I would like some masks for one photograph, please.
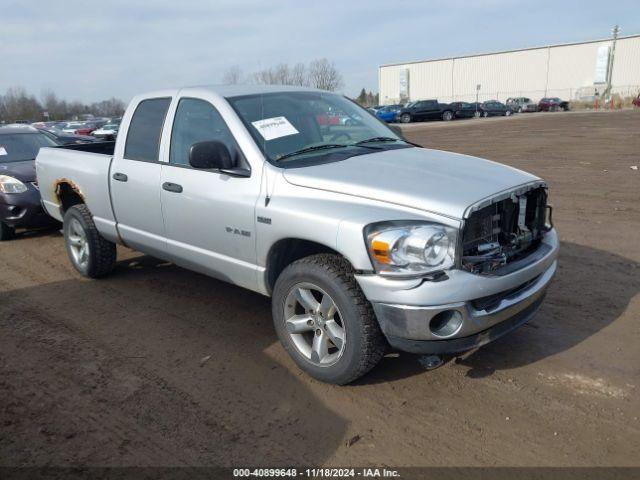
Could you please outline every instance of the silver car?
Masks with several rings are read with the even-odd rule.
[[[329,92],[296,87],[232,86],[183,88],[149,93],[134,98],[126,111],[115,146],[108,143],[41,150],[36,163],[44,206],[50,215],[64,222],[65,243],[71,263],[84,276],[95,278],[107,275],[115,266],[117,243],[271,297],[274,327],[286,351],[302,369],[321,381],[345,385],[372,369],[389,348],[438,355],[460,352],[483,345],[529,321],[539,308],[557,265],[558,239],[550,220],[546,184],[534,175],[487,160],[413,145],[348,99]],[[322,112],[339,111],[354,121],[330,124]]]

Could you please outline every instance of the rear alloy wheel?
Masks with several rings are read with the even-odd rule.
[[[405,113],[401,115],[400,118],[401,123],[410,123],[412,119],[411,120],[411,115],[407,113]]]
[[[442,115],[442,120],[445,121],[449,121],[453,119],[453,113],[450,111],[444,111]]]
[[[91,214],[86,205],[80,204],[70,207],[65,214],[63,228],[65,243],[69,258],[76,270],[84,276],[92,278],[98,278],[106,275],[113,270],[116,260],[116,245],[102,237],[96,228]]]
[[[2,222],[0,222],[0,241],[5,241],[13,239],[15,236],[15,228]]]
[[[486,111],[485,110],[482,114],[483,117],[485,118],[489,116],[489,113]]]
[[[478,110],[477,109],[474,113],[473,117],[476,118],[480,118],[482,114],[482,112]]]
[[[523,108],[521,107],[518,108],[518,113],[522,113],[523,112]]]
[[[509,116],[513,113],[509,110],[506,110],[505,115],[505,116]]]
[[[355,279],[352,267],[343,257],[330,254],[318,254],[298,260],[287,267],[277,279],[272,296],[272,311],[275,328],[283,347],[301,369],[320,381],[341,385],[349,383],[371,370],[382,358],[387,347],[371,305],[362,292]]]

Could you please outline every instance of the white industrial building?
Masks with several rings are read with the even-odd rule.
[[[559,97],[567,100],[592,99],[596,92],[602,96],[609,80],[612,92],[625,96],[637,95],[640,88],[640,34],[618,38],[613,49],[613,39],[607,39],[448,58],[383,65],[379,67],[379,82],[380,102],[385,105],[420,99],[437,99],[442,102],[487,100],[492,99],[504,101],[509,97],[528,97],[535,101],[543,97]]]

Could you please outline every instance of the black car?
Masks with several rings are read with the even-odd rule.
[[[482,117],[497,116],[510,116],[513,112],[509,107],[502,103],[496,100],[489,100],[491,101],[486,101],[479,105],[482,111]]]
[[[98,139],[92,136],[67,134],[61,131],[53,128],[47,129],[46,128],[42,129],[37,129],[42,133],[50,138],[60,145],[67,145],[76,144],[91,143],[99,141]]]
[[[416,121],[433,120],[442,120],[446,121],[454,119],[454,112],[449,104],[442,104],[435,100],[422,100],[410,103],[400,110],[397,117],[401,123],[408,123]]]
[[[36,179],[35,158],[40,148],[56,146],[56,142],[36,129],[29,126],[5,126],[0,128],[0,241],[12,238],[17,227],[34,227],[43,226],[54,223],[53,219],[46,214],[41,205],[41,199]]]
[[[452,109],[454,113],[455,118],[478,118],[482,116],[483,111],[480,104],[471,103],[465,102],[455,102],[450,104]]]

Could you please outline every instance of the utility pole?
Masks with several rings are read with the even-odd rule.
[[[615,25],[612,30],[612,45],[611,50],[607,67],[606,86],[605,91],[601,97],[608,100],[611,94],[612,86],[612,73],[613,69],[616,44],[620,29],[618,25]]]

